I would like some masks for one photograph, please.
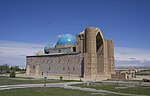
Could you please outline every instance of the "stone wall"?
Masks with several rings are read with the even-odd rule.
[[[64,48],[50,48],[49,51],[50,55],[52,53],[69,53],[73,52],[73,47],[68,47]]]
[[[58,44],[54,47],[57,48],[62,48],[71,47],[75,47],[75,45],[73,44]]]
[[[112,74],[111,77],[113,79],[126,79],[126,75],[124,74]]]
[[[83,69],[84,65],[83,64],[83,56],[81,54],[75,53],[71,53],[73,54],[60,54],[50,55],[34,56],[27,56],[27,60],[26,58],[27,64],[27,75],[30,76],[36,77],[51,76],[65,76],[76,77],[83,76]]]

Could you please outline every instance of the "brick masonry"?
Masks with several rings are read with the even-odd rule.
[[[27,62],[27,71],[28,71],[27,73],[29,76],[36,77],[34,76],[39,77],[52,75],[55,76],[71,76],[78,77],[83,76],[83,71],[81,71],[83,66],[83,56],[80,54],[76,53],[72,53],[70,54],[59,54],[51,55],[35,56],[27,56],[26,60]]]

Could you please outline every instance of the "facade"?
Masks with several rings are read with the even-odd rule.
[[[100,80],[109,79],[111,78],[111,74],[115,74],[114,67],[114,45],[112,40],[105,40],[102,34],[100,29],[95,27],[86,27],[84,31],[78,34],[76,34],[76,38],[70,34],[66,34],[60,37],[55,46],[56,47],[53,47],[49,45],[45,46],[44,50],[44,54],[38,54],[34,56],[27,56],[26,59],[26,74],[31,77],[35,77],[40,78],[47,76],[46,77],[50,78],[54,77],[58,78],[61,76],[65,79],[77,79],[81,78],[84,80]]]

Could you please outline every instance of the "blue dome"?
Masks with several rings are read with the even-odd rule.
[[[76,42],[76,40],[74,36],[69,34],[65,34],[61,36],[57,42],[57,44],[62,44],[60,45],[67,44],[75,44]]]
[[[49,49],[54,47],[53,46],[52,44],[47,44],[44,48],[44,50],[45,54],[49,54]]]

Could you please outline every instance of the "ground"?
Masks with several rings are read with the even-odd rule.
[[[110,96],[120,96],[124,95],[131,96],[131,94],[138,96],[139,94],[144,95],[150,95],[150,87],[144,85],[150,85],[150,83],[146,82],[141,82],[143,83],[141,84],[145,86],[134,86],[132,85],[139,84],[139,82],[135,81],[136,82],[130,81],[126,82],[122,81],[121,80],[122,84],[118,82],[121,82],[119,81],[105,81],[93,83],[81,82],[77,82],[71,81],[71,82],[66,80],[62,81],[58,80],[47,80],[47,84],[45,88],[44,85],[44,79],[34,80],[36,79],[16,78],[12,78],[1,76],[0,77],[0,95],[5,96],[45,96],[49,95],[52,96],[103,96],[101,95]],[[132,86],[130,86],[131,84]],[[128,83],[130,84],[127,84]]]
[[[25,84],[44,84],[45,83],[45,80],[43,79],[39,79],[25,78],[11,78],[4,76],[0,76],[0,85],[12,85]],[[46,79],[46,83],[57,83],[66,82],[70,82],[74,81],[74,82],[78,80],[61,80],[63,81],[58,80],[54,80],[48,79],[47,81]]]
[[[49,96],[47,95],[52,96],[91,96],[91,92],[88,92],[76,90],[69,89],[59,88],[47,88],[41,87],[43,88],[33,88],[19,89],[15,89],[0,91],[0,95],[3,96]],[[102,96],[100,95],[92,95],[95,96]]]
[[[120,84],[122,85],[116,84],[111,84],[97,83],[90,83],[89,87],[87,84],[82,84],[74,85],[72,86],[76,86],[88,88],[93,88],[99,90],[99,89],[104,90],[106,90],[114,92],[126,93],[133,94],[149,95],[150,95],[150,85],[149,87],[145,86],[146,87],[138,86],[134,86],[123,84],[125,85]]]

